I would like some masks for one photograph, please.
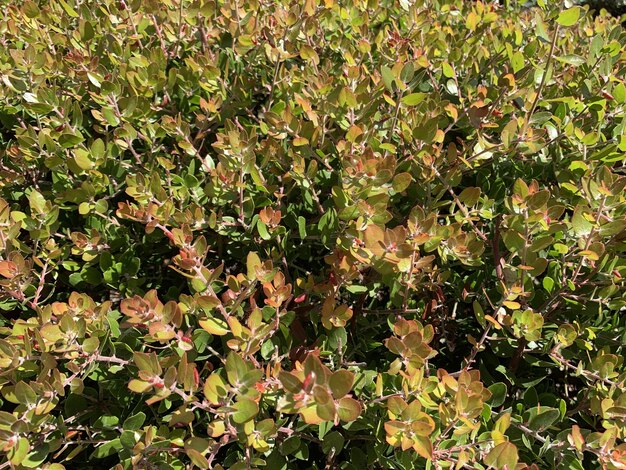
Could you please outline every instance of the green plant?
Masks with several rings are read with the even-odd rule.
[[[625,283],[626,35],[616,19],[566,3],[538,1],[536,7],[455,0],[238,1],[234,0],[27,1],[5,3],[0,21],[0,406],[1,468],[314,468],[461,469],[626,468]]]

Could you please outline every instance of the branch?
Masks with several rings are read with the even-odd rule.
[[[100,362],[113,363],[121,365],[125,365],[129,364],[129,361],[113,356],[108,356],[96,355],[93,361]]]
[[[557,24],[553,36],[548,56],[544,73],[542,74],[542,78],[531,107],[530,111],[527,113],[521,135],[524,139],[531,118],[535,111],[542,92],[546,82],[549,71],[550,66],[553,58],[555,46],[559,31],[559,26],[557,22]]]
[[[584,377],[601,382],[609,386],[613,386],[617,387],[619,385],[617,383],[609,379],[604,378],[593,372],[584,369],[579,373]],[[574,370],[578,372],[578,367],[573,365],[562,356],[555,347],[550,353],[550,356],[560,364],[569,369]]]
[[[34,305],[35,309],[38,305],[41,293],[45,285],[45,277],[47,273],[47,269],[49,264],[49,260],[46,260],[41,272],[39,278],[38,286],[33,300],[32,303]]]

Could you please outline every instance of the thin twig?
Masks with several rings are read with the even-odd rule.
[[[47,269],[49,264],[49,260],[46,260],[44,265],[40,274],[38,285],[32,304],[37,308],[40,297],[42,291],[45,285],[45,277],[47,273]]]
[[[559,24],[557,23],[553,36],[548,56],[544,73],[542,74],[542,78],[534,99],[530,109],[526,116],[522,130],[521,135],[524,139],[531,118],[535,111],[542,92],[546,82],[550,67],[554,54],[555,47],[559,31]]]
[[[182,32],[184,23],[183,22],[183,10],[184,0],[179,0],[179,27],[178,32],[177,45],[176,50],[179,55],[181,54],[183,46],[182,43]]]
[[[416,254],[417,254],[417,247],[415,247],[413,252],[411,256],[410,264],[410,268],[407,276],[405,289],[403,303],[402,313],[407,313],[408,308],[409,292],[411,283],[411,279],[413,274]]]
[[[618,386],[617,383],[609,379],[604,378],[595,373],[585,369],[583,369],[580,373],[581,376],[599,381],[609,386]],[[560,364],[569,369],[574,370],[578,372],[578,367],[572,364],[568,361],[555,349],[550,352],[550,356]]]

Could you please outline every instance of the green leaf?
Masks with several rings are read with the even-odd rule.
[[[119,438],[113,440],[98,447],[96,449],[91,455],[91,458],[96,459],[101,459],[115,454],[122,450],[123,446]]]
[[[262,263],[260,258],[256,252],[249,252],[247,256],[246,264],[247,270],[247,275],[248,279],[252,280],[257,279],[256,270],[262,267]]]
[[[297,220],[298,226],[299,235],[301,239],[305,239],[307,235],[306,232],[306,220],[303,216],[299,216]]]
[[[392,71],[389,67],[385,66],[382,66],[381,71],[382,78],[384,83],[386,87],[389,91],[393,91],[393,82],[395,79],[394,75]]]
[[[82,344],[82,348],[84,352],[90,354],[95,352],[98,350],[100,343],[98,337],[92,337],[84,340]]]
[[[534,194],[528,198],[527,203],[530,209],[535,210],[541,209],[547,204],[550,199],[550,192],[547,190],[543,190]]]
[[[325,435],[322,444],[322,450],[326,455],[330,455],[332,453],[333,456],[337,456],[342,450],[344,446],[345,440],[342,434],[336,431],[334,431]]]
[[[202,295],[197,297],[197,301],[198,305],[204,312],[209,313],[213,311],[217,306],[221,304],[220,300],[216,296],[212,295]]]
[[[129,417],[123,422],[122,427],[125,430],[139,430],[142,426],[145,421],[146,416],[144,412],[139,412]]]
[[[481,18],[475,11],[471,11],[466,15],[465,20],[465,27],[471,31],[475,31],[481,19]]]
[[[329,386],[335,399],[339,399],[345,396],[351,389],[353,385],[354,381],[354,375],[352,372],[344,370],[340,370],[335,372],[330,376],[329,381]]]
[[[503,470],[504,468],[513,469],[516,467],[518,460],[518,451],[516,446],[509,442],[502,442],[493,448],[484,459],[484,463],[499,470]]]
[[[515,252],[519,252],[523,251],[526,242],[523,237],[520,233],[514,230],[507,230],[503,235],[503,240],[505,245],[510,251]]]
[[[148,353],[134,352],[133,355],[133,360],[135,364],[140,370],[155,374],[160,374],[162,370],[159,364],[157,356],[155,352]]]
[[[94,163],[90,160],[87,152],[81,149],[76,149],[74,157],[74,161],[78,167],[82,170],[88,170],[94,167]]]
[[[284,388],[289,392],[294,394],[302,392],[303,387],[303,383],[293,374],[289,372],[285,371],[281,371],[279,374],[279,379]]]
[[[578,335],[576,329],[570,324],[562,324],[557,331],[555,338],[558,342],[560,342],[562,346],[566,347],[570,346],[574,342]]]
[[[44,443],[39,445],[28,453],[22,461],[21,463],[22,467],[27,468],[42,468],[41,465],[48,457],[50,450],[48,443]]]
[[[603,237],[616,235],[622,232],[626,229],[626,220],[616,220],[607,223],[600,226],[600,233]]]
[[[579,66],[587,62],[586,61],[583,57],[575,54],[567,54],[569,55],[558,56],[554,57],[560,62],[565,63],[570,65]]]
[[[408,106],[414,106],[419,104],[425,100],[428,95],[427,93],[412,93],[408,95],[407,95],[402,98],[402,103]]]
[[[346,286],[346,290],[351,293],[356,294],[360,294],[368,291],[368,287],[367,286],[359,285],[349,285],[351,286]]]
[[[299,449],[301,444],[301,440],[298,436],[292,435],[286,439],[280,444],[279,451],[284,456],[290,455],[294,453]]]
[[[412,62],[407,62],[402,69],[400,76],[400,78],[403,82],[408,84],[412,79],[414,75],[415,71],[415,70],[414,66]]]
[[[581,7],[576,6],[563,11],[557,16],[556,22],[562,26],[568,27],[573,25],[577,23],[580,17]]]
[[[40,15],[40,10],[38,6],[35,2],[29,0],[24,3],[23,8],[24,12],[28,18],[35,18]]]
[[[574,231],[577,236],[585,236],[592,232],[593,224],[587,220],[584,216],[584,210],[581,206],[577,206],[574,211],[572,218],[572,226]]]
[[[97,159],[103,158],[105,155],[105,145],[102,139],[98,138],[93,141],[90,148],[90,151],[93,157]]]
[[[486,325],[485,313],[482,307],[478,301],[474,300],[473,303],[473,308],[474,314],[476,318],[480,325],[484,328]]]
[[[481,192],[480,188],[476,187],[467,187],[459,194],[458,198],[460,201],[468,206],[473,206],[478,202]]]
[[[21,437],[13,447],[8,451],[7,456],[10,462],[15,465],[19,465],[25,459],[29,452],[30,448],[29,442],[27,438]]]
[[[315,64],[315,65],[319,64],[320,60],[318,55],[317,53],[313,48],[308,45],[303,45],[300,50],[300,56],[305,60],[309,60]]]
[[[114,311],[110,311],[107,315],[107,322],[109,326],[110,331],[113,338],[118,338],[121,333],[117,319],[120,317],[119,312]]]
[[[238,387],[243,380],[244,376],[248,371],[248,365],[238,354],[234,352],[230,352],[227,357],[225,364],[225,367],[229,383],[234,387]]]
[[[22,403],[30,405],[37,403],[38,399],[37,395],[34,391],[31,386],[23,381],[21,381],[16,384],[15,389],[15,394],[18,399]]]
[[[259,369],[251,369],[244,375],[241,381],[242,386],[249,388],[254,386],[258,382],[262,379],[263,375],[263,371]]]
[[[270,234],[267,229],[267,226],[259,219],[256,224],[257,230],[262,239],[266,240],[270,240],[272,238]]]
[[[360,403],[356,400],[352,398],[348,397],[344,397],[339,400],[337,408],[337,413],[340,419],[345,422],[349,422],[355,420],[360,416],[362,408]]]
[[[64,0],[58,0],[62,7],[69,16],[73,18],[77,18],[79,16],[77,12]]]
[[[102,115],[106,120],[108,124],[114,127],[119,125],[120,121],[113,110],[113,109],[105,107],[101,109]]]
[[[524,56],[522,52],[516,50],[513,54],[511,61],[512,69],[513,67],[513,72],[516,74],[521,70],[524,68],[526,61]]]
[[[136,444],[137,440],[135,436],[135,431],[125,430],[120,435],[120,441],[124,448],[127,449],[132,449]]]
[[[76,146],[84,140],[83,136],[80,132],[76,131],[75,133],[71,133],[67,132],[62,134],[59,138],[59,144],[64,148],[68,148]]]
[[[543,278],[542,283],[543,288],[549,293],[551,294],[553,292],[555,283],[553,279],[551,277],[547,276]]]
[[[259,410],[258,406],[256,402],[250,399],[243,398],[236,402],[233,407],[235,411],[232,417],[234,422],[238,424],[241,424],[252,419],[257,415]]]
[[[208,469],[210,465],[208,459],[201,453],[194,449],[190,448],[185,450],[185,452],[191,461],[192,461],[193,465],[201,469]]]
[[[28,197],[29,205],[32,211],[36,213],[43,214],[46,210],[46,201],[42,194],[35,190],[30,192]]]
[[[223,398],[227,396],[228,392],[227,386],[221,376],[216,373],[213,373],[206,379],[203,391],[204,395],[211,404],[216,405],[220,404],[222,402]]]
[[[513,188],[513,193],[522,199],[526,199],[529,193],[529,189],[528,186],[522,179],[518,178],[515,182]]]
[[[530,410],[528,410],[529,417],[527,425],[530,429],[537,431],[542,431],[544,430],[556,422],[560,417],[560,413],[558,409],[541,406]]]
[[[620,82],[613,88],[612,93],[614,98],[618,103],[622,104],[626,102],[626,87],[624,83]]]
[[[490,400],[489,399],[489,404],[494,408],[503,405],[507,397],[507,388],[505,384],[501,382],[497,382],[488,387],[489,391],[493,394]]]
[[[190,437],[185,443],[185,450],[193,449],[201,453],[206,453],[209,449],[210,445],[210,441],[206,439],[198,437]]]
[[[97,87],[100,88],[101,86],[101,77],[99,77],[95,74],[88,72],[87,75],[89,81]]]
[[[129,382],[128,386],[129,390],[130,390],[136,393],[147,393],[152,387],[152,386],[149,382],[141,380],[133,379]]]
[[[394,177],[392,184],[393,189],[396,193],[400,193],[406,190],[410,185],[413,179],[410,173],[406,172],[398,174]]]
[[[228,324],[225,320],[218,318],[212,317],[214,318],[208,318],[203,320],[199,320],[199,324],[204,330],[213,335],[222,336],[230,333],[230,329]]]
[[[94,425],[96,428],[113,429],[117,428],[120,419],[116,416],[110,415],[102,415],[96,420]]]

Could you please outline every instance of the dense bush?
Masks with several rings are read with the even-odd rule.
[[[537,7],[452,0],[322,0],[172,0],[34,1],[4,2],[0,54],[0,367],[2,468],[267,468],[271,469],[626,468],[625,284],[626,36],[616,19],[558,2],[539,1]]]

